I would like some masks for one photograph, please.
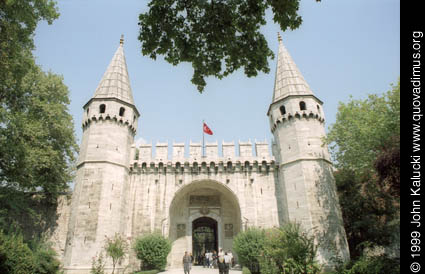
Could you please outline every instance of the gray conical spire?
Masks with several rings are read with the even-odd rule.
[[[134,101],[130,84],[127,68],[123,47],[124,39],[121,35],[120,44],[113,57],[97,88],[93,97],[94,98],[116,98],[128,103],[134,105]]]
[[[289,53],[283,44],[282,39],[278,33],[279,47],[274,89],[273,99],[272,103],[291,95],[313,95],[313,93],[291,57]]]

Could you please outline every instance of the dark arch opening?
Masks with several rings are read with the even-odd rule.
[[[218,252],[218,236],[217,221],[211,218],[207,217],[202,217],[195,219],[192,223],[192,237],[193,255],[195,259],[195,264],[199,264],[203,263],[196,259],[199,258],[205,253],[209,251],[210,252],[214,251]]]
[[[300,108],[300,110],[306,110],[306,103],[303,101],[302,100],[299,104]]]
[[[125,110],[124,106],[123,108],[122,106],[119,111],[119,116],[122,116],[120,117],[124,116]]]
[[[281,115],[287,114],[286,113],[286,111],[285,106],[282,105],[279,109],[281,113]]]
[[[105,104],[101,104],[99,107],[99,112],[101,113],[105,113],[106,109],[106,105]]]

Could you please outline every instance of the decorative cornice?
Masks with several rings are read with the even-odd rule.
[[[89,127],[91,123],[96,123],[102,121],[107,121],[114,122],[118,124],[126,125],[132,133],[134,137],[135,133],[136,135],[136,129],[133,125],[128,119],[123,119],[122,117],[118,116],[118,118],[115,114],[112,118],[109,114],[101,115],[103,114],[96,115],[94,114],[84,120],[82,124],[82,128],[84,132],[88,127]]]
[[[272,134],[276,130],[279,125],[282,125],[292,119],[315,119],[321,123],[324,123],[325,119],[319,114],[312,111],[307,112],[307,111],[297,111],[294,113],[287,113],[278,117],[274,118],[273,119],[271,129]]]

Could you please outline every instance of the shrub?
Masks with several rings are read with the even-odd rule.
[[[125,239],[120,235],[116,233],[113,238],[106,238],[106,242],[105,249],[107,256],[111,257],[112,259],[113,265],[113,269],[112,274],[114,274],[117,262],[120,265],[125,257],[128,247],[128,245]]]
[[[272,274],[285,272],[292,273],[320,273],[320,266],[315,259],[317,247],[314,243],[314,238],[301,230],[300,225],[291,223],[289,223],[282,227],[266,230],[266,237],[264,247],[264,251],[260,259],[260,264],[261,272],[265,274]]]
[[[32,252],[26,243],[23,242],[23,237],[20,235],[7,235],[0,231],[0,273],[21,274],[29,273],[33,273],[36,267],[36,263],[33,256]]]
[[[244,266],[242,269],[242,274],[251,274],[251,272],[248,268]]]
[[[246,266],[250,271],[252,273],[259,273],[259,263],[258,259],[262,252],[264,248],[265,234],[264,230],[257,228],[250,228],[245,231],[239,233],[235,238],[233,242],[234,249],[238,256],[240,262],[242,266]]]
[[[90,272],[92,274],[104,274],[105,272],[105,266],[106,262],[104,260],[104,256],[102,252],[98,253],[100,254],[92,258],[92,264]]]
[[[8,235],[0,231],[0,273],[21,274],[33,273],[36,274],[49,274],[58,273],[60,269],[60,263],[56,258],[56,253],[45,241],[33,241],[31,247],[23,241],[23,236],[19,234],[12,234]]]
[[[35,273],[57,273],[60,271],[61,265],[60,261],[56,257],[56,252],[52,249],[51,245],[44,241],[36,241],[32,247],[33,251],[33,255],[35,262]]]
[[[150,270],[142,271],[134,273],[135,274],[156,274],[160,272],[160,270],[153,269],[155,270]]]
[[[379,274],[383,273],[390,274],[400,274],[400,262],[396,259],[391,259],[385,255],[375,256],[368,256],[364,255],[360,257],[359,256],[358,260],[349,262],[345,264],[341,267],[334,271],[333,274]]]
[[[149,234],[136,239],[134,247],[135,253],[136,251],[137,258],[141,260],[141,265],[142,270],[153,270],[155,269],[164,270],[166,265],[168,255],[171,250],[171,244],[168,239],[159,234]]]

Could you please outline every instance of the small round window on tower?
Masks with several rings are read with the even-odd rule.
[[[105,104],[101,104],[99,107],[99,112],[101,113],[105,113],[106,107],[106,105]]]
[[[119,111],[119,116],[124,116],[125,110],[124,106],[123,108],[122,106]]]

